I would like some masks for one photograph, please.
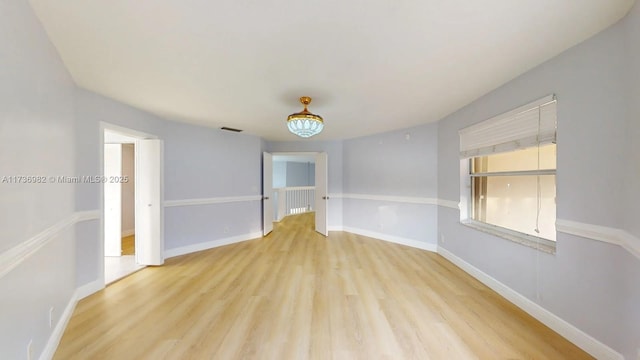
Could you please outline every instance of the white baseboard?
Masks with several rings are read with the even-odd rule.
[[[76,289],[60,317],[44,349],[39,358],[41,360],[48,360],[52,359],[56,351],[60,341],[69,322],[78,301],[85,297],[98,291],[104,287],[101,281],[94,281]]]
[[[213,248],[222,246],[254,239],[262,237],[262,232],[255,232],[253,233],[245,234],[227,238],[219,239],[207,242],[199,243],[177,248],[173,249],[165,250],[164,255],[165,259],[187,254],[199,251],[207,250]]]
[[[438,247],[438,253],[487,286],[515,305],[523,310],[559,334],[597,359],[624,360],[622,355],[566,321],[502,283],[468,263],[442,247]]]
[[[128,230],[123,230],[121,234],[121,237],[126,237],[130,236],[135,235],[135,229],[126,229]]]
[[[81,300],[105,288],[104,282],[100,280],[96,280],[94,281],[83,285],[76,289],[76,297],[77,301]]]
[[[437,252],[438,247],[437,244],[431,244],[416,240],[385,234],[362,229],[349,227],[341,227],[342,231],[348,232],[376,239],[399,244],[416,248],[433,252]],[[330,230],[331,231],[337,231],[335,230]]]
[[[41,360],[48,360],[52,359],[56,351],[60,341],[63,335],[67,325],[72,315],[78,300],[76,296],[77,294],[77,290],[72,296],[67,305],[65,309],[55,327],[44,349],[39,358]]]

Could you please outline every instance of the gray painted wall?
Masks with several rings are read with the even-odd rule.
[[[273,182],[272,184],[273,188],[279,188],[286,187],[287,166],[287,162],[283,161],[273,161]]]
[[[309,186],[314,186],[315,182],[315,164],[307,162],[286,162],[286,183],[288,187]]]
[[[624,19],[623,24],[625,28],[625,45],[627,60],[625,77],[628,87],[627,93],[628,113],[626,120],[627,145],[625,155],[627,160],[625,172],[620,176],[625,180],[624,197],[626,203],[624,209],[624,229],[632,234],[637,238],[640,238],[640,179],[640,4],[636,3],[628,16]],[[625,283],[624,287],[626,291],[621,294],[623,301],[623,306],[627,315],[622,330],[629,335],[630,341],[640,348],[640,300],[640,266],[637,260],[626,254],[624,261],[620,265]],[[626,352],[631,359],[634,354],[632,346],[628,346]]]
[[[421,126],[364,137],[345,140],[344,145],[344,193],[350,193],[424,197],[437,198],[437,124],[427,124]]]
[[[306,186],[314,186],[315,182],[315,164],[307,162],[283,161],[273,161],[273,188]]]
[[[412,128],[370,136],[346,140],[344,143],[343,158],[344,193],[408,197],[437,198],[437,124],[428,124]],[[343,202],[344,212],[343,222],[345,227],[369,231],[435,245],[437,241],[437,209],[436,205],[354,199],[345,198]]]
[[[166,121],[164,137],[165,143],[165,200],[170,200],[232,196],[261,195],[260,154],[260,138],[250,135],[227,132],[214,129]]]
[[[165,200],[172,200],[257,195],[261,195],[261,164],[260,139],[254,136],[220,131],[219,130],[171,122],[167,122],[165,136]],[[224,238],[260,232],[262,227],[261,218],[261,201],[173,207],[165,208],[165,246],[167,250]]]
[[[638,177],[629,173],[630,162],[638,163],[638,155],[625,155],[630,148],[637,149],[637,141],[627,136],[630,127],[637,131],[637,108],[631,109],[627,106],[639,98],[630,98],[629,87],[636,88],[638,83],[627,85],[630,74],[637,78],[640,63],[626,58],[630,50],[637,58],[639,38],[637,4],[631,16],[620,23],[497,89],[439,122],[438,127],[438,192],[440,198],[455,201],[460,199],[459,181],[458,130],[551,93],[558,95],[558,132],[557,209],[558,218],[618,228],[625,226],[625,212],[635,211],[633,217],[637,217]],[[639,292],[640,262],[620,247],[559,233],[556,255],[549,255],[460,225],[458,210],[441,207],[438,214],[439,230],[445,241],[439,245],[621,353],[629,359],[637,357],[636,349],[640,343]],[[627,228],[637,233],[637,229],[627,219]],[[624,186],[625,178],[634,178]]]
[[[72,80],[26,1],[0,1],[0,177],[26,175],[43,176],[74,175],[74,86]],[[25,359],[28,342],[33,339],[33,355],[41,354],[52,331],[48,326],[50,306],[54,308],[54,322],[57,322],[75,288],[75,229],[71,227],[58,233],[42,248],[0,279],[0,357],[7,359]],[[0,253],[22,243],[55,224],[70,218],[74,211],[74,184],[13,184],[0,182]]]
[[[255,136],[225,132],[219,130],[168,121],[90,92],[79,89],[76,94],[76,104],[78,123],[77,165],[79,174],[99,174],[100,148],[100,121],[106,122],[157,136],[164,141],[164,201],[255,195],[261,194],[261,140]],[[261,228],[261,201],[250,202],[183,206],[165,208],[165,251],[229,237],[259,232]],[[98,278],[100,272],[95,259],[101,254],[99,224],[95,222],[93,229],[83,228],[84,243],[79,244],[78,276],[88,282]],[[100,187],[94,184],[82,184],[78,190],[77,205],[79,209],[99,209]]]
[[[640,238],[640,221],[637,220],[640,213],[640,186],[638,186],[640,179],[640,68],[640,43],[639,39],[640,29],[640,5],[636,4],[623,22],[625,29],[625,36],[624,40],[627,62],[624,77],[627,87],[628,109],[629,113],[626,119],[627,146],[625,154],[627,170],[625,178],[625,197],[626,202],[625,221],[625,228],[636,236]]]

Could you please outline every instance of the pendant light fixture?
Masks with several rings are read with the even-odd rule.
[[[295,113],[288,116],[287,123],[289,131],[303,138],[307,138],[315,135],[319,133],[323,130],[324,126],[323,120],[321,116],[312,113],[308,111],[307,107],[312,101],[311,97],[305,96],[300,98],[301,105],[303,103],[304,108],[301,112]]]

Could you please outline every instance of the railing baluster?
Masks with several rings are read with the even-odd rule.
[[[288,187],[275,189],[277,193],[277,205],[278,207],[276,212],[278,220],[280,220],[285,216],[293,214],[299,214],[307,212],[314,211],[315,205],[315,187],[311,186],[307,187]]]

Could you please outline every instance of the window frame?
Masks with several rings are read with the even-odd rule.
[[[489,155],[485,153],[470,155],[468,150],[463,151],[461,142],[460,177],[460,223],[472,229],[496,236],[529,247],[551,254],[555,254],[557,241],[552,240],[529,234],[501,226],[480,221],[473,219],[474,185],[473,178],[495,176],[535,176],[554,175],[557,183],[557,164],[555,169],[543,169],[508,171],[486,172],[472,173],[474,159]],[[522,111],[530,111],[526,109],[536,106],[540,107],[549,102],[547,97],[487,120],[471,126],[476,128],[481,127],[484,122],[491,123],[498,119],[502,119]],[[535,146],[539,146],[550,143],[557,144],[554,132],[552,141],[538,142]],[[520,149],[515,148],[500,152],[509,153]],[[551,101],[556,102],[555,95],[551,95]],[[469,128],[460,130],[461,133]]]
[[[473,213],[475,197],[473,182],[473,178],[479,177],[498,176],[539,176],[552,175],[556,176],[556,169],[526,170],[519,171],[487,172],[473,173],[472,170],[474,158],[461,160],[466,163],[467,191],[468,195],[467,200],[466,212],[460,220],[462,224],[477,230],[487,233],[530,247],[549,253],[554,254],[556,247],[556,241],[525,233],[505,227],[473,219]]]

